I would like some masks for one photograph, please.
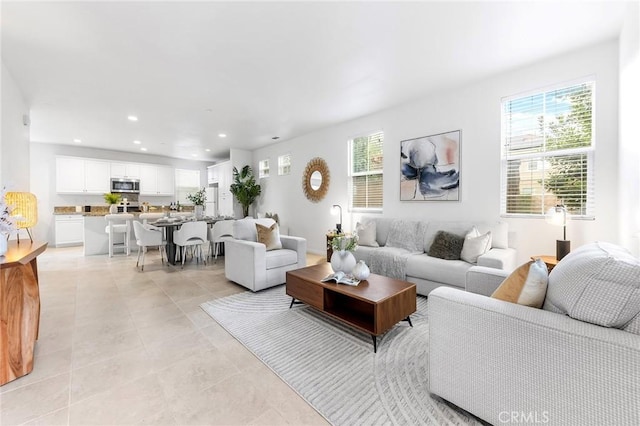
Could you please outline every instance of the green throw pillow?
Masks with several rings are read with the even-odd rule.
[[[448,260],[459,260],[464,243],[464,237],[443,231],[438,231],[430,248],[428,254],[429,256]]]

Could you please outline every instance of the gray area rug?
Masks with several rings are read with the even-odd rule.
[[[330,422],[336,425],[376,425],[381,424],[414,425],[423,424],[434,425],[451,424],[455,425],[480,424],[475,418],[440,399],[431,396],[428,391],[428,328],[426,312],[427,300],[419,295],[417,312],[411,316],[413,328],[403,321],[378,339],[378,352],[374,354],[371,336],[338,322],[305,305],[296,305],[289,310],[291,298],[285,294],[285,286],[280,286],[257,293],[245,292],[202,304],[201,308],[261,360]]]

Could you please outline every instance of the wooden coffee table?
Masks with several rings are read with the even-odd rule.
[[[374,274],[370,275],[368,279],[360,282],[358,286],[350,286],[333,282],[322,283],[320,280],[333,272],[330,265],[326,263],[286,272],[286,294],[292,297],[290,309],[297,300],[304,303],[372,336],[375,353],[377,349],[377,337],[383,334],[400,321],[408,321],[412,327],[410,315],[416,311],[416,288],[415,284]]]

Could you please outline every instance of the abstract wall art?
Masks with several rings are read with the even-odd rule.
[[[461,131],[457,130],[444,133],[401,141],[400,196],[400,201],[459,201],[460,169],[460,153]]]

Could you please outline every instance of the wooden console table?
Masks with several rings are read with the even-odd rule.
[[[37,264],[36,257],[46,250],[47,243],[41,242],[28,242],[22,241],[19,245],[14,241],[9,241],[6,255],[0,258],[0,386],[30,373],[33,368],[33,359],[35,343],[38,337],[40,309],[40,302],[38,282]]]

